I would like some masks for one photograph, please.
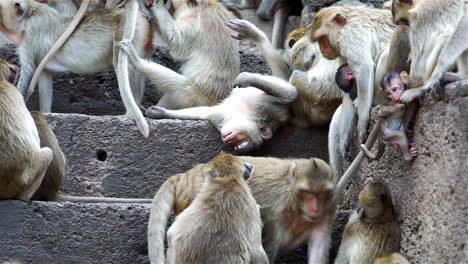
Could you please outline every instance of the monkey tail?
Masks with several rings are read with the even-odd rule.
[[[174,206],[175,200],[175,184],[170,180],[164,183],[157,192],[153,200],[151,207],[148,225],[148,251],[151,264],[165,264],[164,242],[168,220]]]
[[[136,103],[130,88],[129,76],[128,67],[128,58],[126,52],[118,52],[118,64],[116,68],[115,68],[117,75],[119,90],[128,115],[130,117],[134,119],[140,131],[146,139],[149,135],[149,128],[147,123],[142,113]],[[131,0],[128,9],[126,13],[126,19],[124,31],[123,36],[123,40],[127,40],[132,41],[134,37],[138,13],[138,4],[136,0]]]
[[[44,69],[48,61],[52,58],[68,39],[74,31],[81,21],[89,5],[91,0],[84,0],[80,6],[80,7],[73,19],[64,32],[52,47],[43,59],[37,68],[33,76],[29,86],[27,95],[25,101],[27,101],[32,94],[37,83],[40,75]]]
[[[360,147],[361,151],[363,151],[363,152],[368,159],[373,160],[377,160],[376,155],[372,154],[366,147],[364,144],[361,144]]]
[[[93,203],[151,203],[153,199],[126,198],[122,198],[104,197],[88,197],[74,196],[62,195],[58,195],[57,201],[62,201],[78,202]]]

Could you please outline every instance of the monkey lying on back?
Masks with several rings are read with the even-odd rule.
[[[248,183],[253,195],[260,207],[263,225],[262,235],[263,245],[269,259],[269,263],[273,263],[279,251],[287,251],[298,247],[308,240],[309,244],[308,264],[326,264],[331,237],[331,227],[335,217],[337,193],[335,193],[335,180],[334,175],[329,166],[322,160],[314,158],[308,159],[285,159],[254,157],[243,156],[239,158],[245,163],[251,164],[254,168],[252,176],[248,179]],[[205,172],[210,167],[205,164],[200,164],[186,172],[172,176],[160,187],[155,196],[152,204],[148,226],[148,242],[149,256],[152,264],[158,264],[165,263],[164,246],[164,240],[168,219],[173,209],[176,215],[182,213],[192,202],[196,198],[203,183]],[[243,169],[244,167],[241,163],[236,169]]]
[[[244,162],[239,158],[227,153],[221,153],[208,162],[204,171],[204,181],[199,193],[187,209],[177,216],[167,233],[168,245],[166,263],[171,264],[223,263],[236,264],[268,264],[268,258],[262,246],[262,239],[261,235],[262,225],[260,215],[260,210],[246,182],[251,175],[253,169],[251,165]]]
[[[117,58],[119,50],[113,43],[122,38],[126,16],[125,10],[120,9],[105,10],[101,9],[86,14],[79,26],[51,61],[47,62],[46,69],[41,75],[39,81],[40,106],[41,112],[50,112],[52,99],[52,72],[94,73],[104,70],[113,62],[115,69],[119,69]],[[38,62],[49,50],[65,29],[70,20],[66,15],[62,15],[54,9],[47,5],[30,0],[5,0],[0,2],[1,12],[0,21],[3,26],[0,29],[7,37],[18,45],[18,52],[21,65],[21,74],[18,85],[19,92],[25,95]],[[141,102],[144,90],[144,83],[142,77],[135,75],[131,70],[130,77],[131,88],[121,84],[121,93],[128,115],[135,119],[140,130],[146,138],[149,133],[148,126],[138,106]],[[152,34],[150,26],[143,16],[138,16],[138,25],[136,29],[134,41],[140,54],[149,57],[151,50]]]
[[[47,168],[53,157],[53,153],[51,149],[47,147],[41,148],[38,132],[30,113],[27,109],[22,96],[12,84],[7,81],[11,79],[13,71],[11,70],[12,66],[4,59],[0,59],[0,128],[1,132],[0,137],[0,199],[20,199],[27,202],[40,186]]]
[[[335,264],[369,264],[373,263],[374,259],[384,254],[399,251],[401,237],[399,225],[394,213],[391,193],[386,184],[380,181],[369,181],[359,195],[359,206],[350,217],[344,231],[337,258],[336,257]]]
[[[153,118],[162,119],[166,118],[175,119],[203,119],[210,120],[215,127],[220,131],[223,141],[228,144],[233,145],[236,151],[247,152],[258,147],[266,140],[271,138],[278,127],[284,122],[288,121],[288,104],[295,100],[297,96],[297,92],[295,87],[284,81],[275,77],[243,72],[238,77],[235,81],[235,86],[244,87],[233,89],[230,96],[221,103],[214,106],[196,107],[177,110],[169,110],[161,107],[155,106],[149,108],[146,113],[149,118]]]

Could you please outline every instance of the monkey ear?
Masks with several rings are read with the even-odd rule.
[[[288,174],[287,176],[289,181],[292,183],[294,183],[295,177],[295,173],[296,163],[294,162],[293,161],[289,169]]]
[[[409,85],[410,81],[410,79],[408,73],[406,71],[402,71],[400,74],[400,78],[402,82],[406,85]]]
[[[273,135],[272,129],[269,127],[262,125],[259,126],[260,130],[260,135],[262,139],[270,139]]]
[[[343,26],[347,23],[346,19],[342,14],[338,13],[333,17],[332,21],[337,24],[341,26]]]

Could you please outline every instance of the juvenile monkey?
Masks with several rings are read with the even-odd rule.
[[[179,74],[161,65],[141,59],[131,44],[127,41],[121,42],[120,48],[129,55],[129,60],[134,67],[164,93],[157,106],[170,109],[178,109],[198,106],[215,105],[227,97],[231,91],[233,82],[240,70],[240,60],[238,52],[238,43],[230,37],[230,33],[226,25],[233,16],[218,0],[202,0],[198,1],[184,0],[176,0],[172,1],[175,12],[174,19],[165,8],[162,0],[157,0],[152,9],[155,17],[154,22],[163,39],[167,42],[172,56],[183,62]]]
[[[246,182],[251,175],[253,167],[239,158],[227,153],[221,153],[208,162],[202,176],[204,180],[198,194],[190,205],[175,220],[167,232],[168,242],[167,259],[166,263],[173,264],[192,263],[226,263],[239,264],[249,263],[268,264],[268,258],[262,246],[262,239],[261,235],[262,225],[260,215],[260,210]],[[164,260],[157,260],[158,264]]]
[[[329,166],[322,160],[314,158],[289,160],[285,159],[254,157],[243,156],[239,158],[244,162],[251,164],[254,168],[253,173],[248,182],[254,197],[259,205],[263,224],[262,236],[264,248],[269,258],[269,263],[273,263],[279,251],[287,251],[298,247],[305,241],[309,240],[309,256],[308,263],[328,263],[327,257],[331,235],[331,226],[335,217],[336,205],[335,180],[334,175]],[[190,205],[197,195],[203,183],[206,168],[206,164],[199,164],[187,172],[175,175],[168,179],[160,188],[155,195],[151,209],[148,227],[148,246],[151,263],[164,263],[164,240],[168,219],[173,209],[176,215],[181,213]]]
[[[14,67],[5,60],[0,58],[0,128],[2,132],[0,136],[0,177],[0,199],[20,199],[27,202],[40,186],[47,168],[53,157],[53,153],[51,149],[47,147],[40,148],[40,140],[38,135],[38,131],[21,95],[13,85],[7,80],[11,78],[12,71],[10,69]]]
[[[399,225],[395,216],[394,211],[391,194],[386,184],[380,181],[369,181],[359,195],[359,206],[352,214],[345,228],[336,260],[334,264],[359,264],[372,263],[375,258],[383,254],[397,251],[399,250],[401,237]]]
[[[379,117],[384,119],[380,127],[380,133],[378,143],[378,153],[375,155],[371,153],[365,145],[361,144],[361,149],[369,159],[377,160],[382,156],[385,151],[385,145],[397,147],[402,153],[405,160],[409,161],[413,159],[418,153],[417,149],[414,143],[409,143],[406,133],[405,116],[407,106],[399,101],[401,96],[405,90],[409,83],[409,75],[405,72],[389,72],[382,78],[381,85],[383,92],[392,103],[389,105],[380,106],[378,112]]]
[[[147,109],[147,116],[150,118],[162,119],[166,118],[173,119],[204,119],[209,120],[220,132],[224,142],[231,145],[240,152],[247,152],[260,146],[264,140],[270,139],[279,126],[288,120],[288,104],[297,99],[297,92],[294,86],[280,79],[275,77],[243,72],[238,77],[235,81],[234,85],[239,87],[233,89],[229,97],[219,104],[214,106],[205,106],[189,108],[177,110],[170,110],[157,106],[153,106]]]
[[[404,256],[399,253],[390,253],[379,257],[374,260],[373,264],[410,264],[410,263]]]
[[[117,57],[119,50],[115,43],[122,38],[126,17],[125,10],[119,9],[107,10],[101,9],[86,14],[72,36],[46,65],[45,71],[40,74],[39,83],[40,107],[42,112],[50,112],[52,97],[52,72],[94,73],[104,70],[112,63],[117,70],[117,76],[121,79]],[[58,11],[46,5],[30,0],[5,0],[0,3],[1,11],[0,20],[2,24],[1,30],[7,37],[18,45],[18,52],[21,65],[21,74],[18,85],[18,90],[25,96],[37,62],[47,53],[58,38],[65,30],[70,19],[60,15]],[[142,99],[144,88],[144,80],[139,76],[135,75],[131,68],[130,80],[132,92],[127,85],[119,85],[122,97],[127,110],[127,115],[136,120],[137,124],[144,137],[148,137],[149,131],[147,123],[138,107]],[[138,52],[146,56],[150,55],[152,34],[150,26],[142,16],[137,16],[139,26],[135,30],[134,42],[137,43]]]
[[[307,31],[306,28],[300,28],[293,31],[287,37],[284,50],[279,50],[274,48],[264,33],[254,25],[248,21],[236,19],[231,21],[228,26],[238,33],[232,37],[239,39],[248,39],[254,42],[263,54],[272,71],[273,75],[287,80],[297,88],[299,95],[298,99],[292,102],[291,106],[293,114],[292,123],[298,126],[304,127],[325,125],[329,123],[335,110],[341,102],[342,94],[336,85],[333,81],[334,75],[340,63],[340,59],[330,61],[322,56],[316,43],[311,43],[309,38],[305,36]]]
[[[320,49],[324,57],[328,59],[334,59],[338,57],[342,57],[356,74],[357,88],[358,97],[354,102],[358,117],[358,131],[360,143],[365,141],[370,112],[374,96],[375,66],[378,61],[379,57],[385,48],[390,42],[395,26],[392,21],[391,12],[388,10],[371,8],[359,6],[345,6],[343,7],[330,7],[322,9],[318,12],[309,28],[312,41],[319,43]]]
[[[410,32],[409,33],[412,50],[410,54],[411,66],[410,79],[411,89],[405,91],[400,100],[404,103],[408,103],[417,98],[430,89],[436,84],[438,84],[443,75],[452,65],[457,64],[459,77],[468,77],[468,33],[468,4],[463,0],[422,0],[418,1],[408,0],[394,0],[392,7],[395,23],[409,25]]]

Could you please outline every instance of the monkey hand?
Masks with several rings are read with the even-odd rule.
[[[234,87],[241,87],[243,88],[251,86],[251,77],[250,79],[251,73],[245,72],[243,72],[238,75],[238,76],[234,81]]]
[[[157,119],[161,119],[166,117],[166,109],[161,107],[155,106],[150,106],[146,111],[146,115],[148,118]]]
[[[248,146],[249,143],[249,139],[246,133],[242,131],[225,131],[227,132],[222,132],[223,141],[228,144],[234,146],[235,151],[236,150],[240,150]]]
[[[262,38],[257,29],[253,24],[248,21],[240,19],[233,19],[226,25],[238,34],[236,35],[230,35],[235,39],[239,40],[243,40],[245,39],[250,40],[254,42],[259,42]]]
[[[418,150],[415,144],[416,143],[411,143],[410,146],[410,147],[409,151],[411,156],[414,157],[418,155],[418,153],[419,155]]]

